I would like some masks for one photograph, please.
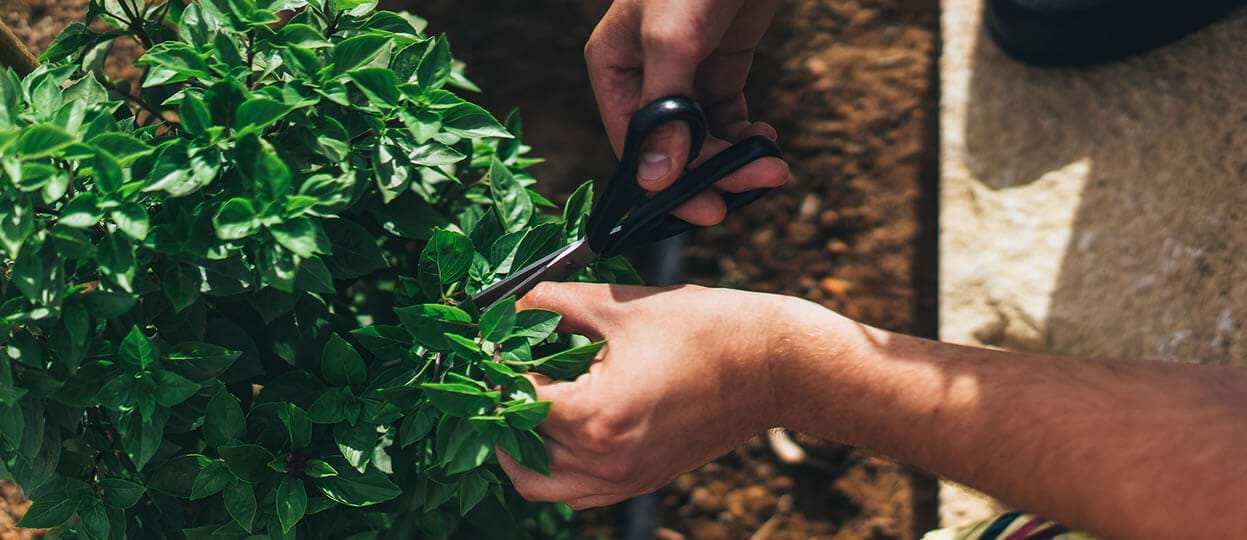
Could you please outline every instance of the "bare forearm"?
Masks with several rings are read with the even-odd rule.
[[[853,323],[810,304],[793,305],[777,349],[773,376],[787,427],[888,454],[992,494],[1016,506],[1109,537],[1189,537],[1230,536],[1247,528],[1247,516],[1236,509],[1247,493],[1247,464],[1240,451],[1247,446],[1247,374],[1237,369],[1138,362],[1109,363],[1019,354],[941,344],[888,333]]]

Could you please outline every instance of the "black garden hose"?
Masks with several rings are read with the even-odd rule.
[[[675,285],[684,281],[684,249],[687,243],[687,235],[679,235],[651,245],[644,254],[643,274],[648,284],[658,286]],[[622,503],[619,518],[621,533],[619,537],[625,540],[654,540],[661,525],[662,496],[659,492],[636,497]]]

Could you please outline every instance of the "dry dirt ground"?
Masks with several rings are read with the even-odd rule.
[[[760,50],[750,94],[753,113],[775,124],[794,172],[792,183],[722,226],[698,233],[687,253],[688,274],[694,282],[797,295],[810,299],[870,324],[929,336],[934,334],[935,213],[938,4],[937,0],[794,0],[784,3],[778,20]],[[705,539],[912,538],[935,524],[934,482],[912,470],[854,450],[798,437],[812,459],[802,465],[782,464],[761,437],[706,467],[684,475],[663,491],[662,536]],[[602,0],[530,0],[521,7],[482,0],[385,1],[429,18],[431,31],[448,33],[457,56],[469,63],[468,74],[486,90],[477,100],[500,115],[518,105],[525,113],[526,141],[550,161],[535,171],[548,192],[565,193],[581,181],[610,173],[614,158],[601,131],[580,50],[607,3]],[[65,22],[82,18],[84,0],[0,0],[0,17],[39,50]],[[616,509],[584,513],[581,526],[586,536],[617,537]],[[18,492],[5,485],[0,511],[0,531],[5,531],[23,507]],[[17,538],[10,529],[0,539]]]

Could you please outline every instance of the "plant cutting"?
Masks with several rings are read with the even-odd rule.
[[[426,35],[423,20],[358,0],[92,0],[84,23],[69,26],[41,56],[42,65],[21,79],[11,69],[0,73],[0,241],[5,268],[0,290],[0,472],[23,488],[33,502],[19,526],[57,529],[68,537],[491,538],[564,535],[565,509],[527,504],[514,495],[496,464],[495,447],[536,471],[548,471],[548,456],[536,429],[549,411],[524,375],[530,371],[569,380],[583,373],[604,344],[555,333],[561,316],[542,310],[517,311],[514,297],[480,310],[471,296],[583,235],[593,194],[586,182],[561,209],[536,192],[518,113],[501,121],[460,94],[479,91],[453,59],[447,37]],[[139,81],[111,81],[104,67],[117,40],[135,40],[143,49]],[[624,258],[598,260],[572,279],[636,283],[637,275]]]

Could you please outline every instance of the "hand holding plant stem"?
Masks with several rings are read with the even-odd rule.
[[[608,287],[585,284],[542,284],[522,300],[521,307],[555,310],[565,314],[559,329],[610,342],[600,360],[574,382],[556,382],[540,376],[533,377],[539,399],[554,402],[549,417],[540,429],[550,450],[552,474],[546,478],[500,455],[500,461],[521,494],[531,500],[568,502],[573,508],[602,506],[656,490],[677,476],[718,456],[774,424],[778,411],[768,368],[774,316],[784,297],[687,286],[661,290],[635,287]]]
[[[653,490],[769,427],[779,426],[883,454],[981,490],[1025,510],[1099,536],[1127,538],[1230,538],[1247,529],[1247,514],[1235,510],[1247,495],[1247,466],[1240,457],[1247,444],[1247,369],[1157,362],[1083,360],[950,345],[894,334],[856,323],[812,303],[779,296],[692,287],[657,289],[581,284],[548,284],[534,291],[521,305],[561,310],[567,330],[611,339],[609,347],[587,374],[572,382],[537,381],[538,397],[552,402],[549,420],[540,429],[551,443],[551,476],[537,475],[499,456],[519,493],[536,500],[565,501],[577,508],[604,505]]]

